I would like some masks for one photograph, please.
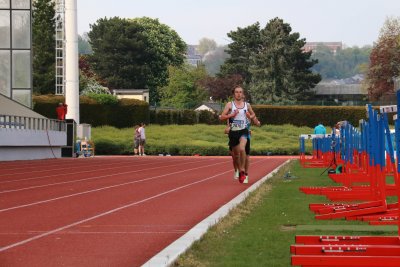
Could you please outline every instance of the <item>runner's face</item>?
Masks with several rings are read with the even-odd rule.
[[[239,87],[237,88],[235,88],[234,92],[234,96],[235,100],[239,101],[243,99],[243,89]]]

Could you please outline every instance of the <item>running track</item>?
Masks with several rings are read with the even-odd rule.
[[[247,186],[232,180],[232,165],[230,157],[96,157],[94,158],[0,162],[0,267],[35,266],[97,266],[140,266],[164,248],[184,234],[198,223],[245,190],[255,182],[285,162],[290,157],[251,157],[250,182]]]

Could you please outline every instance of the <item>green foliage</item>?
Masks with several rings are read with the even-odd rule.
[[[310,106],[279,106],[257,105],[252,105],[253,109],[262,124],[283,125],[288,123],[297,126],[315,127],[320,121],[325,125],[331,126],[335,124],[339,121],[346,120],[357,127],[360,119],[366,119],[366,114],[365,107],[332,107]]]
[[[80,122],[91,124],[92,126],[111,125],[118,128],[130,127],[133,125],[143,122],[148,123],[149,117],[149,110],[148,103],[143,101],[132,99],[120,99],[117,104],[112,104],[111,95],[98,98],[102,101],[111,101],[111,103],[105,104],[100,104],[96,99],[86,96],[80,96]],[[55,109],[59,102],[64,102],[64,97],[51,95],[33,96],[34,110],[40,114],[49,118],[57,118]]]
[[[81,36],[82,35],[78,35],[78,46],[79,54],[81,55],[92,54],[92,49],[88,40],[89,38],[86,32]]]
[[[191,109],[202,103],[207,97],[207,93],[204,89],[200,84],[199,81],[207,77],[204,67],[195,67],[187,65],[182,66],[184,67],[177,67],[171,66],[168,68],[169,72],[169,81],[168,85],[160,89],[161,102],[161,106],[165,106],[172,107],[180,109]]]
[[[215,40],[207,38],[201,38],[197,47],[197,51],[201,54],[199,55],[204,55],[208,52],[215,50],[217,48],[217,44],[215,41]]]
[[[114,89],[120,89],[133,88],[137,89],[150,88],[150,101],[154,103],[159,101],[156,87],[167,85],[168,72],[167,68],[169,65],[178,66],[182,64],[186,45],[174,30],[154,19],[146,18],[140,18],[131,20],[115,17],[109,19],[105,18],[97,20],[88,34],[92,45],[93,53],[89,58],[94,70],[100,77],[106,81],[109,88]]]
[[[244,28],[240,28],[238,27],[237,31],[231,31],[228,35],[233,41],[228,45],[228,49],[226,51],[230,56],[221,67],[221,73],[217,76],[224,76],[236,74],[240,75],[244,80],[247,85],[251,82],[251,74],[249,70],[250,64],[250,58],[254,52],[256,53],[261,42],[260,30],[260,26],[258,22]]]
[[[321,45],[317,46],[316,51],[313,51],[312,56],[313,59],[317,59],[318,63],[312,67],[312,70],[320,74],[323,79],[341,79],[351,77],[359,73],[363,72],[364,65],[369,64],[369,59],[371,51],[371,46],[365,46],[361,48],[357,47],[353,47],[340,50],[338,50],[335,55],[328,47]]]
[[[212,125],[219,124],[220,122],[218,116],[218,115],[219,114],[210,112],[207,110],[203,110],[198,112],[198,123]]]
[[[206,54],[203,56],[202,63],[206,69],[208,74],[212,76],[216,76],[220,71],[221,65],[223,65],[225,61],[229,58],[229,56],[226,52],[227,46],[219,46],[214,50],[210,51]]]
[[[312,73],[310,69],[317,61],[310,60],[311,52],[303,52],[302,48],[305,43],[305,39],[299,39],[299,33],[291,33],[291,27],[281,19],[276,18],[269,21],[265,28],[260,33],[260,37],[261,41],[258,50],[251,55],[249,70],[252,76],[249,91],[253,102],[261,104],[278,103],[295,103],[296,101],[305,99],[309,92],[321,79],[319,75]]]
[[[96,100],[97,103],[105,105],[116,105],[118,102],[118,100],[116,96],[109,94],[104,94],[88,93],[87,96],[95,100]]]
[[[32,39],[33,61],[33,92],[36,94],[46,94],[55,92],[55,3],[51,0],[38,0],[33,2],[33,10],[32,17],[33,21],[32,26]]]
[[[299,39],[300,35],[297,33],[291,33],[292,29],[288,23],[284,23],[282,19],[274,18],[268,22],[265,28],[260,30],[260,26],[258,22],[245,28],[230,32],[228,36],[232,39],[232,43],[228,45],[228,52],[230,56],[221,67],[221,71],[220,76],[225,76],[229,74],[240,74],[249,88],[250,97],[254,103],[262,104],[271,103],[287,103],[292,104],[299,100],[306,100],[311,94],[309,89],[313,88],[321,79],[319,75],[312,72],[310,69],[318,61],[310,59],[312,52],[303,52],[302,48],[305,43],[305,39]]]

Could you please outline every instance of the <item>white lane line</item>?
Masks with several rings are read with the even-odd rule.
[[[50,235],[78,225],[102,217],[133,206],[155,199],[160,197],[180,190],[212,179],[216,177],[220,176],[232,171],[231,167],[229,170],[198,181],[193,182],[164,192],[158,194],[138,201],[133,202],[129,204],[122,206],[94,216],[72,223],[38,235],[32,237],[0,248],[0,253],[7,250],[33,241]]]
[[[194,170],[202,168],[208,168],[209,166],[213,166],[226,163],[226,161],[222,162],[221,162],[213,164],[184,170],[151,177],[139,180],[132,181],[114,185],[99,188],[78,193],[63,196],[55,198],[39,201],[27,204],[11,207],[3,209],[0,209],[0,213],[8,211],[36,205],[40,204],[47,203],[58,200],[72,197],[87,194],[104,190],[118,187],[131,184],[147,181],[163,177]]]
[[[77,172],[69,173],[59,173],[51,175],[42,176],[29,178],[12,180],[2,181],[0,181],[0,184],[16,182],[32,180],[36,180],[46,178],[55,177],[66,176],[74,174],[79,174],[84,173],[93,172],[93,168],[94,167],[99,166],[97,165],[94,165],[90,166],[92,169],[90,170],[86,170]],[[115,167],[106,168],[100,169],[96,169],[96,171],[101,171],[106,170],[117,169],[127,167],[132,167],[131,161],[129,165],[127,165],[123,164],[122,166],[115,166],[115,163],[110,165],[114,165]],[[150,165],[154,165],[154,161],[150,163],[140,164],[135,164],[135,167],[145,166]],[[80,168],[84,167],[87,168],[87,166],[80,166]],[[195,162],[197,161],[193,161],[191,162]],[[100,165],[103,166],[105,165]]]
[[[43,185],[33,186],[23,188],[15,189],[10,190],[0,191],[0,195],[1,194],[16,192],[46,187],[60,185],[73,183],[78,182],[94,180],[104,178],[120,175],[131,173],[142,172],[143,170],[142,168],[141,170],[137,170],[124,172],[115,173],[107,175],[97,176],[94,177],[81,179],[62,182],[47,184]],[[194,162],[180,163],[174,165],[162,166],[151,168],[147,168],[146,171],[148,170],[152,170],[162,168],[185,165],[187,164],[196,163],[196,161],[192,161]]]
[[[171,266],[174,261],[183,253],[196,241],[200,239],[208,230],[212,226],[216,224],[224,217],[235,207],[246,199],[250,192],[254,191],[256,189],[263,183],[268,179],[274,175],[280,168],[287,164],[291,160],[287,160],[268,174],[249,187],[249,188],[237,196],[229,202],[220,208],[215,212],[196,225],[185,234],[164,249],[141,266],[144,267],[150,267]]]

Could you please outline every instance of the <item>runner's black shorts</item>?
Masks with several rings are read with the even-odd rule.
[[[229,147],[233,147],[232,148],[236,146],[240,143],[240,139],[243,135],[246,139],[247,138],[249,133],[247,128],[242,130],[236,131],[229,131]]]
[[[247,141],[245,148],[246,155],[249,155],[250,153],[250,138],[248,138]],[[229,142],[228,144],[230,152],[231,150],[232,152],[232,148],[233,147],[229,146]]]

